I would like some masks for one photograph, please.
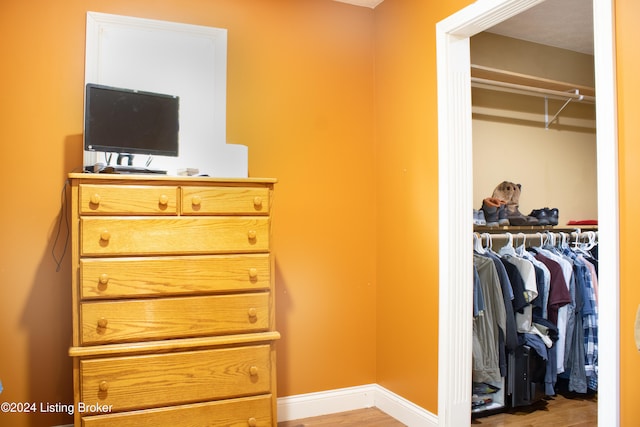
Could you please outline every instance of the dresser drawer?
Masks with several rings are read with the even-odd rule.
[[[82,299],[108,298],[171,295],[260,290],[266,290],[270,288],[271,270],[269,254],[247,254],[243,255],[188,256],[168,258],[149,258],[145,257],[129,258],[85,258],[80,260],[80,290]]]
[[[270,189],[262,187],[257,188],[245,187],[210,187],[186,186],[182,188],[182,213],[186,215],[192,214],[193,215],[202,214],[209,215],[213,214],[218,215],[243,215],[268,214],[270,209]]]
[[[203,403],[176,406],[172,407],[116,413],[101,415],[87,416],[82,418],[82,426],[87,427],[129,427],[152,426],[191,427],[197,426],[218,427],[245,427],[249,426],[262,427],[272,427],[273,415],[271,405],[272,395],[263,395],[261,396],[232,399]]]
[[[190,254],[267,252],[269,248],[269,217],[229,216],[214,217],[81,217],[80,247],[82,256],[126,255]]]
[[[80,402],[111,406],[113,412],[205,401],[211,400],[269,393],[271,385],[271,346],[265,345],[194,351],[189,352],[80,360]]]
[[[80,184],[79,189],[79,206],[81,214],[97,214],[142,215],[146,214],[153,215],[177,215],[178,186],[150,186],[128,185],[106,185]]]
[[[175,338],[263,331],[269,329],[269,292],[258,293],[188,297],[109,301],[85,302],[80,305],[80,312],[82,327],[82,344],[86,345],[145,340]]]

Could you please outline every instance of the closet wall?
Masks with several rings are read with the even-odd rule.
[[[473,128],[474,208],[479,209],[483,198],[491,196],[494,188],[504,180],[520,183],[522,187],[520,210],[525,215],[538,208],[553,207],[560,209],[560,226],[570,220],[597,219],[596,141],[595,132],[595,104],[572,102],[561,112],[557,121],[545,128],[545,98],[512,94],[484,89],[473,88]],[[485,32],[471,38],[471,64],[592,87],[594,83],[593,56],[514,39]],[[564,101],[548,100],[548,117],[552,118],[563,105]]]

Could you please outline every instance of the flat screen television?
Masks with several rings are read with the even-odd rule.
[[[88,151],[100,151],[110,153],[128,154],[157,155],[178,157],[179,109],[179,97],[165,94],[139,91],[89,83],[86,87],[85,102],[84,147]]]

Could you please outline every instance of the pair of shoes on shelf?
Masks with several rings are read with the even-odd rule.
[[[533,211],[529,215],[538,219],[539,225],[550,225],[554,226],[559,224],[559,210],[556,208],[550,208],[546,207],[544,208],[531,210]]]
[[[478,210],[474,209],[473,212],[473,224],[476,225],[483,226],[487,225],[484,213],[482,210]]]
[[[517,226],[532,225],[538,225],[538,221],[535,217],[523,215],[519,210],[519,202],[521,194],[521,185],[508,181],[504,181],[494,188],[493,197],[504,202],[506,207],[506,215],[508,219],[509,225]]]
[[[502,200],[495,198],[485,198],[482,205],[481,210],[484,214],[487,226],[494,227],[500,226],[509,225],[509,220],[507,216],[507,212],[506,205]]]
[[[530,226],[539,225],[539,222],[537,218],[530,216],[526,216],[522,214],[517,210],[514,212],[509,212],[508,215],[509,224],[513,226]]]

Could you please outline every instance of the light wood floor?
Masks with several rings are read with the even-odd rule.
[[[593,394],[587,395],[572,393],[563,393],[537,403],[531,406],[512,409],[507,412],[472,419],[472,426],[485,427],[503,427],[507,426],[514,427],[518,426],[535,427],[561,426],[566,427],[597,427],[597,395]]]
[[[303,419],[278,423],[278,427],[331,427],[335,426],[344,427],[360,427],[364,426],[373,427],[405,427],[403,424],[376,408],[363,409],[317,417]]]
[[[481,427],[547,427],[551,426],[574,427],[595,427],[597,423],[597,396],[563,393],[547,400],[539,402],[532,406],[514,409],[504,413],[500,413],[488,416],[476,417],[471,420],[471,425]],[[279,427],[328,427],[332,426],[347,427],[403,427],[404,425],[376,408],[369,408],[324,416],[277,423]]]

